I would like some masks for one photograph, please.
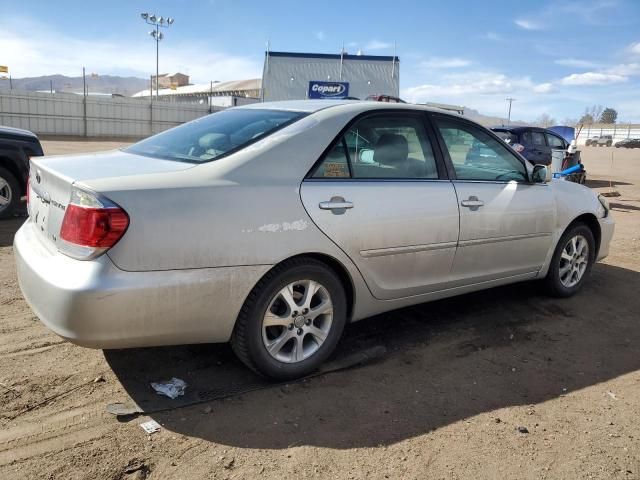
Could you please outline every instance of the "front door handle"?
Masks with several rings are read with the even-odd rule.
[[[479,210],[478,209],[482,206],[484,206],[484,202],[480,200],[475,196],[471,196],[466,200],[461,201],[461,205],[468,208],[473,211]]]
[[[340,214],[344,213],[346,209],[350,209],[354,206],[352,202],[346,200],[342,197],[338,196],[334,196],[328,201],[323,201],[319,203],[319,208],[325,210],[330,210],[336,214]]]

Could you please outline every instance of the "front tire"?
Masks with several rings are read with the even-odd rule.
[[[582,223],[577,223],[566,230],[556,247],[545,281],[550,294],[562,298],[572,296],[580,290],[590,272],[596,257],[594,236],[590,228]]]
[[[20,190],[18,182],[13,174],[5,168],[0,167],[0,219],[8,218],[14,215],[17,211],[20,204]]]
[[[323,263],[311,258],[299,258],[287,261],[275,267],[262,278],[250,293],[241,310],[231,340],[232,348],[242,362],[257,373],[277,381],[287,381],[305,376],[316,370],[334,351],[346,324],[347,304],[345,290],[339,277]]]

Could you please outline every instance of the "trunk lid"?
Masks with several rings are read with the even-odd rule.
[[[30,170],[29,215],[31,221],[46,246],[56,249],[60,241],[59,236],[66,208],[69,202],[73,183],[100,178],[119,177],[185,170],[194,166],[190,163],[166,160],[132,154],[120,151],[114,151],[95,154],[45,157],[32,157]]]

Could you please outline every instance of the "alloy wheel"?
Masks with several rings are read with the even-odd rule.
[[[314,355],[324,343],[329,333],[333,320],[333,305],[328,289],[318,282],[313,280],[299,280],[290,283],[278,291],[271,300],[262,321],[262,334],[263,344],[269,354],[278,361],[285,363],[295,363],[300,362]]]
[[[561,282],[565,287],[570,288],[578,284],[584,275],[589,262],[589,246],[586,238],[581,235],[576,235],[568,240],[563,248],[560,259],[559,268],[559,277]]]
[[[8,182],[4,178],[0,177],[0,211],[6,209],[11,204],[12,198],[12,190]]]

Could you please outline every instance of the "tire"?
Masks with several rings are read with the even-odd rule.
[[[610,141],[606,143],[607,148],[608,147],[611,147],[612,146],[612,142]]]
[[[583,223],[577,223],[570,226],[561,237],[557,245],[545,280],[548,291],[553,296],[563,298],[571,296],[579,291],[590,273],[595,259],[595,241],[591,229]],[[586,243],[586,253],[580,241]],[[572,249],[577,253],[573,254]]]
[[[3,167],[0,167],[0,219],[3,219],[11,217],[16,213],[20,205],[20,191],[19,184],[14,175],[9,171]]]
[[[231,347],[242,362],[257,373],[277,381],[288,381],[308,375],[317,369],[334,351],[342,335],[346,321],[347,311],[347,301],[344,287],[339,277],[323,263],[311,258],[297,258],[286,261],[272,269],[261,279],[248,296],[239,314],[231,339]],[[308,303],[304,301],[306,291],[315,291]],[[317,289],[307,290],[312,284],[308,282],[315,282]],[[286,291],[293,292],[287,302]],[[265,326],[265,322],[270,322],[272,326]],[[318,314],[321,310],[326,312]]]

